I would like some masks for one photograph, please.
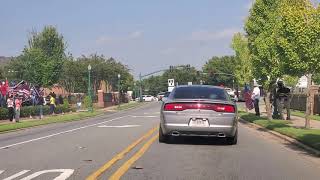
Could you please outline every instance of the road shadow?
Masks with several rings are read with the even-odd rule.
[[[167,143],[167,144],[171,144],[188,145],[208,145],[225,146],[231,146],[229,145],[228,145],[226,139],[224,138],[206,137],[170,137]]]

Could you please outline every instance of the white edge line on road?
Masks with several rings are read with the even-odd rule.
[[[132,115],[131,117],[136,118],[155,118],[159,116],[136,116]]]
[[[56,173],[54,172],[62,173],[57,177],[52,180],[65,180],[71,176],[73,174],[74,170],[72,169],[55,169],[51,170],[45,170],[34,173],[20,180],[31,180],[43,174],[50,173]]]
[[[3,179],[4,180],[11,180],[16,178],[30,171],[31,170],[22,170],[24,171],[20,171],[20,172],[13,175],[7,178]]]
[[[138,127],[142,125],[124,125],[120,126],[122,125],[117,126],[113,126],[104,125],[100,126],[97,127],[101,128],[123,128]]]
[[[5,145],[7,146],[0,147],[0,150],[9,148],[14,146],[18,146],[19,145],[28,143],[40,140],[45,139],[59,135],[63,134],[68,133],[82,129],[84,129],[90,127],[95,126],[109,122],[120,119],[127,117],[130,117],[128,116],[129,115],[120,117],[105,121],[98,123],[93,124],[69,130],[60,132],[58,133],[56,133],[49,135],[37,138],[31,139],[26,141],[18,142],[20,143],[16,143],[9,145]]]

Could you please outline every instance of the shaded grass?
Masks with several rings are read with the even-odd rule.
[[[270,121],[263,117],[258,117],[251,113],[239,112],[239,116],[244,120],[249,122],[254,123],[271,130],[278,132],[282,134],[293,138],[301,142],[318,150],[320,150],[320,129],[312,129],[296,128],[289,125],[291,123],[290,121],[280,120],[270,120]]]
[[[300,117],[305,118],[305,112],[301,111],[292,110],[291,113],[291,115]],[[320,116],[318,115],[314,115],[310,116],[310,119],[320,121]]]

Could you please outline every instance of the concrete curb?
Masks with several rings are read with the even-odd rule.
[[[248,126],[255,129],[262,129],[266,132],[267,132],[272,135],[277,137],[278,138],[279,138],[295,145],[315,155],[316,156],[320,157],[320,151],[302,143],[299,141],[295,139],[279,133],[268,129],[259,125],[246,121],[240,118],[239,117],[239,122]]]

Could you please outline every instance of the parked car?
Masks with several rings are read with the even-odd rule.
[[[143,100],[143,101],[148,102],[155,101],[156,99],[154,96],[150,95],[144,95],[142,96]]]
[[[235,91],[230,88],[225,88],[226,92],[231,96],[229,97],[234,97],[235,95]]]
[[[165,94],[165,92],[161,92],[160,94],[159,92],[157,96],[159,102],[160,101],[161,101]]]
[[[167,142],[171,136],[201,136],[225,138],[229,145],[237,144],[238,132],[238,127],[237,108],[236,103],[231,100],[224,88],[213,86],[194,85],[192,86],[179,86],[174,89],[166,101],[162,104],[161,111],[161,116],[159,132],[159,142]]]
[[[165,93],[161,100],[164,102],[165,102],[170,94],[170,92],[165,92]]]

